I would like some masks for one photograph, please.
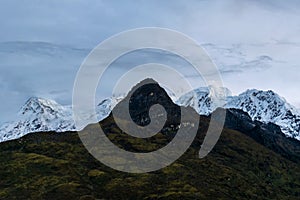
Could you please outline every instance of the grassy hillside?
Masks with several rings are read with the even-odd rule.
[[[173,164],[159,171],[143,174],[131,174],[115,171],[105,166],[93,158],[83,146],[77,134],[73,132],[61,133],[34,133],[17,140],[6,142],[0,144],[0,199],[140,199],[290,199],[299,199],[300,193],[300,162],[290,160],[260,144],[245,134],[229,129],[224,129],[220,139],[211,153],[205,159],[198,159],[198,152],[209,120],[203,117],[200,124],[200,128],[196,139],[187,152]],[[123,148],[132,151],[149,151],[161,147],[171,139],[172,132],[165,134],[159,134],[150,140],[133,139],[120,132],[112,120],[109,118],[100,123],[105,128],[110,139]],[[95,125],[90,125],[88,129],[93,129]]]

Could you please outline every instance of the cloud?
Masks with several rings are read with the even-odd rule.
[[[205,0],[201,1],[195,0],[186,1],[182,0],[168,1],[155,0],[151,1],[143,0],[139,1],[95,0],[59,0],[47,1],[29,0],[25,1],[13,0],[1,0],[0,5],[0,21],[1,27],[0,42],[13,41],[26,41],[24,42],[16,42],[0,43],[0,97],[2,102],[0,106],[0,121],[8,118],[31,96],[41,96],[55,99],[66,104],[70,102],[74,80],[79,67],[89,50],[112,35],[128,29],[149,26],[156,26],[170,28],[182,32],[195,39],[199,43],[211,43],[213,46],[204,45],[224,76],[224,82],[234,93],[238,93],[248,88],[269,89],[274,89],[293,103],[299,102],[298,92],[300,83],[299,67],[300,37],[300,2],[296,0],[283,1],[279,0]],[[186,77],[195,80],[194,73],[188,70],[185,63],[168,54],[164,60],[152,52],[151,55],[139,55],[142,63],[152,59],[171,64],[185,72]],[[139,64],[140,61],[134,62],[129,58],[118,65],[112,73],[116,72],[125,65]],[[106,83],[107,88],[111,87],[110,83]],[[107,75],[107,80],[114,79]],[[194,82],[195,87],[200,83]]]
[[[216,0],[202,1],[192,0],[188,2],[182,0],[178,0],[170,2],[166,1],[138,1],[128,0],[126,3],[118,1],[98,1],[94,0],[90,1],[80,0],[73,1],[67,0],[42,1],[30,0],[23,2],[15,0],[5,0],[0,2],[0,17],[2,30],[7,30],[0,33],[0,37],[2,41],[12,41],[19,40],[30,41],[34,40],[47,41],[54,43],[93,47],[104,39],[116,33],[132,28],[148,26],[158,26],[170,28],[183,32],[195,38],[200,42],[226,43],[247,42],[265,42],[274,39],[287,39],[300,42],[299,29],[300,18],[299,14],[300,3],[294,0],[282,1],[277,0],[273,1],[268,0],[262,1],[258,1],[246,0],[242,1],[236,0]]]

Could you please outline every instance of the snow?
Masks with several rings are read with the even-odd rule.
[[[300,140],[300,114],[298,110],[287,102],[286,100],[271,90],[264,91],[253,89],[245,92],[237,96],[227,96],[226,101],[222,107],[227,108],[233,108],[240,109],[248,113],[251,118],[258,121],[265,123],[269,123],[270,122],[280,126],[281,130],[286,136],[295,138]],[[199,88],[186,94],[179,98],[177,102],[180,105],[193,107],[198,113],[204,115],[209,115],[217,108],[213,106],[213,102],[209,96],[209,88]]]
[[[281,97],[277,94],[270,90],[266,91],[252,90],[248,90],[236,97],[231,97],[225,107],[228,108],[234,108],[241,109],[249,114],[252,119],[266,123],[270,122],[275,124],[281,127],[282,132],[289,137],[293,137],[300,140],[300,114],[297,109],[288,103],[285,99]]]
[[[29,133],[36,132],[54,131],[59,132],[71,131],[75,131],[80,130],[75,125],[73,118],[71,106],[63,106],[52,100],[34,97],[31,97],[19,111],[15,121],[4,123],[0,128],[0,142],[16,139],[21,137]],[[108,116],[112,108],[114,102],[114,106],[119,99],[114,100],[110,99],[106,99],[97,105],[96,110],[97,118],[99,121],[103,119]],[[86,116],[89,120],[92,117],[88,114]],[[89,122],[92,123],[92,121]]]
[[[226,101],[222,107],[227,108],[235,108],[240,109],[248,113],[253,120],[257,120],[266,123],[270,122],[276,124],[281,127],[282,132],[286,134],[286,136],[295,138],[300,140],[300,115],[298,110],[291,105],[282,97],[270,90],[268,91],[262,91],[254,89],[248,90],[237,96],[231,96],[230,91],[226,88],[213,89],[212,87],[201,87],[182,96],[178,99],[174,100],[176,104],[183,106],[192,106],[200,115],[209,115],[218,107],[214,103],[211,97],[213,90],[216,96],[226,98]],[[31,97],[19,111],[15,121],[3,124],[0,128],[0,142],[15,139],[32,132],[49,131],[63,132],[66,131],[74,131],[78,130],[75,125],[72,114],[72,106],[63,106],[52,100],[34,97]],[[115,105],[122,100],[122,96],[115,98],[109,98],[105,99],[98,104],[96,108],[97,120],[101,120],[108,116]],[[86,117],[89,119],[92,116],[87,113]],[[172,94],[169,90],[168,94]]]
[[[218,99],[225,100],[226,97],[231,95],[231,93],[229,89],[223,87],[221,88],[217,88],[210,86],[208,87],[201,87],[189,92],[186,94],[180,97],[176,102],[176,104],[183,106],[189,106],[193,107],[196,111],[197,112],[202,115],[208,115],[214,111],[217,107],[221,107],[223,106],[223,104],[220,105],[219,103],[214,103],[212,99],[212,95],[218,98]]]
[[[232,108],[240,109],[248,113],[252,119],[267,123],[271,122],[279,126],[284,134],[288,137],[292,137],[300,140],[300,115],[298,110],[291,105],[283,98],[271,90],[263,91],[254,89],[246,91],[237,96],[231,96],[231,92],[226,88],[214,88],[210,86],[196,89],[187,93],[176,100],[175,100],[173,95],[172,98],[175,103],[181,106],[192,106],[200,115],[210,115],[217,107]],[[4,124],[0,128],[0,142],[19,138],[29,133],[34,132],[54,131],[59,132],[80,130],[75,125],[73,118],[71,106],[63,106],[52,100],[34,97],[31,97],[19,111],[15,120]],[[97,120],[99,121],[108,116],[115,105],[122,100],[123,97],[106,98],[97,105],[96,110]],[[212,92],[214,92],[214,95],[220,98],[225,98],[224,104],[220,106],[213,101]],[[86,117],[88,120],[92,118],[90,113],[87,113]],[[170,91],[167,92],[172,95]],[[89,121],[91,123],[95,122]]]

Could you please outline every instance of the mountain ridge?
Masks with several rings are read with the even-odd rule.
[[[295,138],[300,140],[300,115],[296,109],[285,101],[286,100],[271,90],[267,91],[263,91],[254,89],[249,89],[237,96],[230,96],[231,93],[229,89],[225,88],[219,88],[219,93],[224,93],[226,97],[226,103],[223,107],[228,109],[233,108],[242,110],[247,113],[252,119],[266,123],[270,122],[280,126],[282,131],[286,136]],[[18,113],[15,121],[2,124],[0,127],[0,142],[18,138],[31,132],[46,131],[55,131],[60,132],[77,130],[72,115],[72,110],[71,106],[63,106],[54,101],[36,97],[31,97],[25,104]],[[175,100],[173,95],[170,97],[171,92],[164,89],[173,102],[181,106],[191,106],[198,114],[208,116],[216,109],[213,105],[210,95],[211,87],[202,87],[189,92]],[[111,111],[123,97],[113,97],[102,100],[97,106],[96,111],[97,119],[100,121],[109,115]],[[86,118],[90,119],[90,115],[88,112]]]
[[[210,153],[204,159],[199,159],[199,150],[205,139],[206,133],[210,123],[210,116],[200,115],[191,108],[174,104],[162,88],[154,84],[148,84],[131,93],[131,97],[127,95],[124,100],[118,103],[115,109],[130,100],[129,112],[133,121],[137,124],[144,125],[155,122],[155,116],[149,115],[149,108],[157,103],[161,103],[170,118],[165,122],[165,127],[155,135],[148,138],[141,138],[132,136],[121,130],[112,113],[102,121],[88,125],[82,130],[83,134],[75,132],[42,132],[30,133],[19,139],[0,143],[0,199],[142,199],[289,199],[298,199],[300,192],[300,172],[299,167],[300,141],[285,136],[277,125],[271,123],[267,124],[257,121],[253,121],[246,112],[236,109],[226,109],[227,114],[224,128],[218,141]],[[144,153],[154,151],[163,147],[171,141],[180,128],[176,122],[181,111],[188,110],[200,118],[196,136],[186,152],[172,164],[166,167],[153,172],[140,174],[132,174],[117,171],[106,166],[93,157],[82,142],[82,136],[94,136],[91,141],[93,152],[100,152],[106,149],[106,145],[97,145],[99,141],[103,141],[98,131],[100,126],[110,141],[118,147],[128,152]],[[110,152],[104,151],[108,159],[118,162],[118,159],[111,159]],[[130,118],[122,121],[126,124],[130,123]],[[186,126],[192,126],[191,122]]]
[[[226,103],[222,106],[225,108],[233,108],[242,110],[248,114],[254,120],[260,121],[264,123],[273,123],[281,127],[282,132],[283,132],[289,137],[293,137],[300,141],[300,114],[296,108],[291,105],[282,97],[277,94],[271,90],[266,91],[254,89],[249,89],[244,92],[236,96],[228,96],[226,99]],[[186,106],[188,105],[192,107],[200,114],[204,115],[208,115],[217,108],[212,106],[212,101],[209,95],[209,90],[194,89],[196,90],[192,91],[183,96],[178,99],[177,104]],[[223,93],[228,93],[225,88]]]

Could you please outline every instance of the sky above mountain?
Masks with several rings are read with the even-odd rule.
[[[112,35],[131,28],[150,26],[159,26],[174,29],[185,33],[194,38],[201,43],[205,42],[218,43],[252,43],[276,41],[287,42],[300,42],[299,29],[300,15],[299,17],[300,2],[296,0],[288,0],[286,1],[276,0],[192,0],[187,2],[183,0],[167,1],[152,0],[152,1],[143,0],[139,1],[131,0],[122,1],[96,0],[87,1],[81,0],[58,0],[48,1],[30,0],[22,2],[15,0],[4,0],[0,2],[1,30],[0,37],[2,41],[13,41],[17,40],[26,41],[46,41],[61,44],[69,44],[78,46],[93,47],[103,40]]]
[[[300,84],[299,62],[300,42],[300,2],[296,0],[281,1],[277,0],[202,0],[152,1],[108,1],[62,0],[46,1],[30,0],[26,1],[4,0],[0,2],[0,23],[1,27],[0,38],[0,92],[1,106],[0,122],[12,119],[19,108],[30,96],[39,96],[56,100],[61,104],[71,104],[72,89],[77,70],[89,51],[103,40],[115,34],[128,29],[153,26],[169,28],[179,31],[193,38],[205,48],[221,72],[225,86],[229,88],[235,95],[249,88],[254,88],[266,90],[271,89],[279,93],[295,106],[300,107],[300,98],[298,91]],[[184,71],[188,66],[176,57],[167,57],[151,52],[149,57],[142,57],[145,62],[152,59],[179,66]],[[204,86],[200,83],[194,82],[193,74],[186,73],[186,77],[192,82],[194,87]],[[115,64],[117,70],[129,61],[130,56]],[[99,97],[107,95],[106,91],[100,91]],[[110,80],[113,70],[107,75],[106,80]]]

